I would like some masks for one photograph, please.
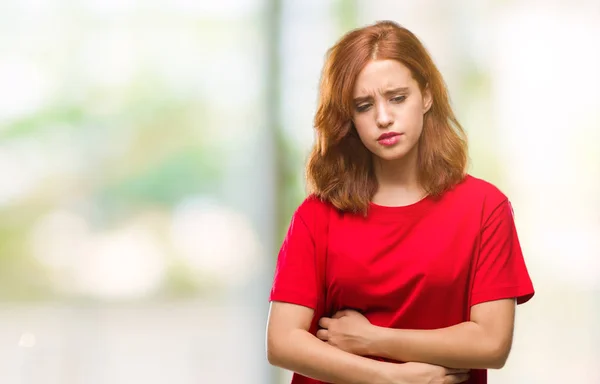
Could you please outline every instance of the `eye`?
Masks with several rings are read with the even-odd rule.
[[[363,104],[356,106],[357,113],[358,112],[364,112],[368,110],[371,106],[371,104]]]
[[[399,103],[403,102],[406,98],[406,96],[402,95],[401,96],[397,96],[391,99],[391,101],[396,102],[394,103]]]

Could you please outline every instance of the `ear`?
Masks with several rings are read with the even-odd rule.
[[[433,103],[433,100],[431,92],[429,86],[426,86],[424,91],[423,92],[423,114],[427,113],[430,109]]]

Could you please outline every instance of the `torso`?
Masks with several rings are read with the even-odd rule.
[[[357,310],[367,317],[372,324],[383,327],[409,329],[433,329],[447,327],[469,320],[470,297],[480,244],[480,236],[483,223],[483,207],[501,203],[506,197],[493,186],[481,180],[468,176],[463,182],[437,199],[428,197],[408,206],[388,207],[371,203],[368,216],[331,212],[329,220],[328,248],[325,272],[327,313],[331,315],[339,310],[348,308]],[[470,384],[486,384],[486,370],[471,371]],[[318,383],[297,375],[293,384]]]
[[[471,268],[476,251],[481,218],[471,212],[461,199],[448,198],[444,201],[437,201],[427,198],[411,205],[400,207],[388,207],[372,205],[367,218],[354,215],[334,215],[330,222],[326,277],[328,306],[332,312],[346,308],[358,309],[375,325],[396,328],[416,328],[423,329],[444,327],[466,320],[468,313],[468,296]]]

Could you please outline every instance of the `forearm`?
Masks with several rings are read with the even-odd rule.
[[[286,339],[269,343],[268,351],[269,363],[324,382],[340,384],[363,384],[386,383],[383,373],[384,365],[389,364],[347,353],[319,340],[307,331],[299,329],[288,333]]]
[[[405,361],[422,362],[455,368],[485,369],[494,368],[500,368],[504,365],[511,345],[502,345],[489,335],[478,323],[468,321],[450,327],[432,330],[410,330],[375,327],[371,338],[370,355]]]

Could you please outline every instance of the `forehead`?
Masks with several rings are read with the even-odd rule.
[[[359,96],[363,94],[370,94],[376,91],[392,88],[416,86],[416,82],[412,77],[411,71],[403,64],[395,60],[373,60],[368,62],[358,75],[355,84],[353,92],[354,96]]]

